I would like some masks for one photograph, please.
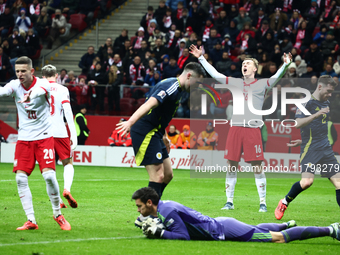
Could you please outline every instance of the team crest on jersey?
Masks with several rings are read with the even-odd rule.
[[[166,227],[168,227],[172,224],[174,223],[174,219],[172,218],[166,223]]]
[[[157,154],[156,152],[156,157],[157,159],[161,159],[162,157],[162,155],[159,151]]]
[[[298,108],[297,108],[296,112],[297,116],[298,114],[302,114],[302,111]]]
[[[164,90],[160,91],[157,95],[158,96],[162,99],[166,96],[166,92]]]

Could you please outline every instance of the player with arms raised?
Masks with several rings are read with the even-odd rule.
[[[28,177],[35,168],[35,162],[38,161],[41,173],[46,183],[47,192],[51,201],[53,210],[53,217],[63,230],[71,230],[71,226],[65,219],[60,210],[59,199],[59,188],[55,172],[54,149],[54,145],[50,107],[48,99],[50,96],[50,85],[47,80],[38,78],[33,75],[34,71],[32,64],[32,60],[27,57],[21,57],[16,60],[15,67],[16,75],[18,79],[13,80],[0,89],[0,96],[10,96],[14,97],[18,111],[19,126],[18,137],[18,141],[16,145],[13,172],[16,172],[16,180],[20,199],[28,220],[22,227],[17,228],[17,230],[29,230],[38,229],[33,209],[32,196],[28,183]]]
[[[229,169],[226,179],[226,188],[227,202],[222,209],[230,210],[234,208],[233,200],[235,187],[237,179],[237,171],[242,152],[244,152],[244,160],[249,163],[250,162],[254,170],[255,180],[260,199],[260,207],[259,212],[267,212],[266,201],[266,178],[262,168],[262,162],[264,159],[262,145],[261,132],[258,127],[248,126],[248,121],[252,120],[253,125],[258,126],[256,119],[260,117],[250,111],[247,104],[248,98],[248,91],[252,89],[252,100],[254,108],[258,110],[262,110],[263,103],[266,93],[276,84],[277,80],[283,76],[289,65],[292,60],[290,52],[287,56],[284,52],[284,62],[280,69],[269,79],[258,80],[254,78],[258,67],[258,61],[253,58],[246,58],[242,64],[242,69],[243,79],[228,77],[216,71],[216,69],[208,63],[202,54],[202,50],[191,44],[190,49],[190,53],[196,57],[205,69],[212,77],[222,84],[232,85],[242,89],[245,99],[245,115],[234,115],[232,118],[232,126],[229,131],[227,138],[224,158],[228,159]]]
[[[328,101],[337,84],[330,75],[324,75],[319,78],[317,87],[310,100],[306,103],[305,107],[312,115],[307,116],[298,108],[295,115],[297,124],[296,127],[300,129],[302,141],[298,140],[293,141],[287,145],[292,147],[301,145],[300,164],[302,174],[301,175],[301,180],[293,184],[285,198],[281,199],[275,211],[275,216],[279,221],[283,216],[285,211],[290,202],[294,200],[301,192],[307,189],[313,184],[315,172],[320,171],[321,176],[329,179],[336,189],[336,201],[340,207],[340,167],[339,163],[335,157],[334,153],[328,139],[328,122],[330,110],[329,111],[330,102]]]
[[[64,188],[63,195],[68,201],[69,205],[73,208],[77,208],[77,202],[71,195],[70,191],[74,175],[74,170],[72,162],[72,151],[77,147],[77,135],[73,119],[73,115],[70,103],[69,90],[65,87],[55,82],[58,76],[56,67],[51,65],[47,65],[42,68],[42,76],[50,82],[51,90],[50,94],[51,94],[50,100],[52,121],[54,144],[55,151],[58,155],[64,167]],[[64,114],[70,131],[70,138],[69,138],[64,121]],[[60,198],[61,208],[66,207]]]
[[[171,162],[169,158],[170,145],[165,130],[175,113],[179,105],[179,101],[181,97],[182,91],[190,91],[190,85],[195,84],[197,80],[205,75],[205,72],[199,63],[188,63],[185,67],[181,75],[177,78],[171,78],[163,80],[156,85],[150,92],[150,96],[144,104],[130,117],[128,121],[117,123],[118,128],[123,135],[131,130],[131,137],[137,166],[144,164],[149,175],[149,187],[152,187],[157,193],[161,197],[164,190],[173,177],[173,172]],[[137,227],[141,227],[141,219],[138,217],[135,223]]]

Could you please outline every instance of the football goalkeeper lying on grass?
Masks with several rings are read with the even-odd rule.
[[[173,201],[160,201],[156,191],[149,187],[138,189],[131,198],[134,199],[139,212],[144,216],[152,216],[143,223],[143,232],[148,238],[154,238],[192,240],[218,240],[264,242],[270,242],[283,243],[297,240],[301,240],[326,236],[329,236],[340,240],[340,236],[339,223],[334,223],[327,227],[315,227],[311,226],[305,227],[297,227],[294,220],[281,224],[269,223],[265,223],[255,226],[246,224],[233,218],[225,217],[211,218],[183,205]]]

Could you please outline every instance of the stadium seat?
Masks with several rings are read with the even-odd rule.
[[[313,30],[312,38],[314,38],[316,34],[320,31],[320,27],[315,27],[314,32]]]
[[[121,97],[120,102],[127,103],[129,103],[131,105],[135,105],[136,104],[136,100],[133,98],[122,98]]]
[[[120,103],[121,114],[124,115],[126,115],[131,116],[133,113],[135,108],[134,105],[131,104],[127,102],[125,102],[121,100]]]
[[[36,59],[39,59],[40,57],[41,51],[43,48],[43,47],[41,44],[40,47],[36,52],[34,55],[28,57],[31,58],[32,60]]]
[[[78,29],[79,32],[83,31],[87,26],[87,24],[84,19],[86,18],[85,14],[73,14],[69,16],[71,17],[70,18],[69,22],[72,26],[72,29]]]
[[[112,4],[112,0],[108,0],[106,5],[106,9],[107,11],[111,9]]]
[[[130,40],[131,44],[132,47],[133,45],[133,41],[135,40],[136,36],[132,36]]]
[[[99,6],[95,9],[93,19],[94,21],[98,16],[98,12],[99,14],[100,7]]]
[[[131,88],[129,87],[124,87],[123,90],[123,98],[131,98],[132,92],[131,93]]]
[[[147,98],[141,98],[137,100],[136,109],[138,109],[141,105],[145,103],[146,99]]]

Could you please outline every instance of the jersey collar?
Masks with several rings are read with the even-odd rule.
[[[178,82],[180,89],[181,87],[181,86],[180,82],[178,78],[176,78]]]
[[[257,80],[256,78],[253,82],[249,83],[249,84],[244,81],[244,85],[247,86],[249,86],[254,83],[258,81]]]
[[[33,74],[33,81],[29,88],[27,88],[21,83],[20,83],[23,88],[27,91],[29,91],[36,83],[37,79]]]

